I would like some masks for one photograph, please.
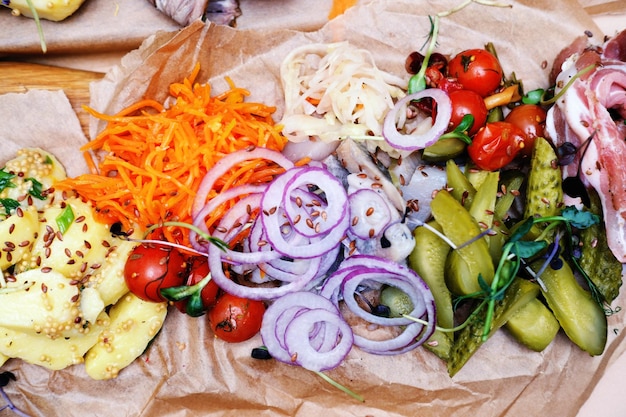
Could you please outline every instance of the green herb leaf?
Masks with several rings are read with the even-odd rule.
[[[573,206],[568,206],[562,210],[561,215],[573,226],[579,229],[584,229],[591,226],[595,224],[599,224],[600,220],[599,216],[595,214],[588,211],[584,211],[580,210]]]
[[[7,188],[15,188],[16,186],[12,181],[12,179],[16,177],[16,175],[5,171],[5,168],[1,168],[3,169],[0,169],[0,191],[1,191]]]
[[[5,211],[7,214],[12,210],[13,210],[17,209],[20,205],[20,203],[16,200],[8,198],[3,198],[1,199],[0,200],[0,204],[4,207]]]
[[[200,317],[207,311],[202,300],[202,296],[201,294],[202,290],[200,289],[192,294],[187,301],[186,308],[185,307],[186,314],[192,317]]]
[[[522,99],[523,104],[539,104],[542,100],[544,96],[545,92],[545,90],[541,89],[537,89],[527,93]]]
[[[472,141],[467,132],[472,126],[474,122],[474,116],[470,114],[465,114],[462,119],[458,126],[452,131],[444,134],[440,136],[439,140],[444,139],[451,138],[455,138],[460,140],[470,145]]]
[[[491,292],[491,286],[486,282],[482,276],[482,274],[479,274],[478,278],[478,282],[481,288],[486,294],[490,294]]]
[[[36,179],[34,178],[28,177],[30,178],[26,178],[26,181],[30,181],[32,185],[30,191],[29,189],[29,194],[36,198],[41,200],[45,200],[45,198],[43,195],[43,184]]]
[[[547,247],[547,242],[542,240],[543,241],[521,241],[521,240],[513,243],[511,248],[511,252],[521,258],[527,258],[531,257],[535,255],[539,252]]]
[[[534,223],[534,218],[530,217],[525,220],[517,226],[515,230],[509,238],[508,242],[516,242],[522,239],[531,229]]]
[[[455,130],[464,132],[469,130],[473,125],[475,119],[473,115],[469,114],[465,114],[462,119],[458,126],[455,129]]]
[[[428,46],[419,72],[410,78],[407,90],[408,95],[424,90],[426,87],[425,74],[429,64],[430,58],[435,49],[436,45],[439,27],[439,17],[437,16],[433,17],[429,16],[431,26],[427,40]]]
[[[58,227],[59,231],[63,234],[68,230],[75,218],[74,213],[70,205],[67,205],[63,211],[57,216],[55,220]]]

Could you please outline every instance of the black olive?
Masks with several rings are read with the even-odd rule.
[[[11,372],[10,371],[6,371],[1,373],[0,374],[0,387],[3,387],[7,385],[12,381],[15,381],[16,379],[15,375]]]
[[[264,347],[256,347],[258,348],[253,348],[251,352],[251,357],[255,359],[265,360],[272,359],[272,357],[268,350]]]
[[[374,307],[373,307],[371,312],[376,316],[382,317],[386,317],[386,318],[390,317],[390,313],[391,313],[390,309],[387,305],[381,304],[378,305]]]

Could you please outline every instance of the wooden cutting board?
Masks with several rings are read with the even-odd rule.
[[[90,103],[89,84],[102,78],[105,74],[101,73],[28,63],[12,62],[0,62],[0,94],[11,93],[23,93],[33,89],[45,89],[54,90],[63,89],[78,117],[84,132],[87,136],[89,115],[81,107]]]

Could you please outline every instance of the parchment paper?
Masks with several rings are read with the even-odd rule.
[[[395,358],[372,356],[354,348],[343,365],[327,374],[365,397],[365,403],[359,403],[303,369],[271,361],[251,360],[249,351],[262,343],[259,337],[240,344],[227,344],[213,338],[204,318],[189,318],[172,309],[160,334],[144,355],[112,381],[91,381],[80,365],[55,373],[11,359],[3,368],[14,372],[19,380],[5,388],[18,406],[35,416],[319,416],[534,416],[543,415],[574,416],[604,372],[625,349],[623,312],[609,317],[609,342],[602,357],[591,357],[572,345],[562,333],[543,353],[533,353],[513,342],[503,330],[492,337],[454,378],[449,378],[444,363],[422,348]],[[195,24],[175,35],[159,34],[146,41],[140,50],[131,53],[101,82],[92,86],[93,107],[108,114],[143,96],[163,99],[166,85],[187,75],[197,60],[202,64],[201,79],[210,81],[216,93],[225,88],[224,75],[253,93],[249,99],[278,104],[277,119],[281,112],[281,91],[276,68],[291,49],[309,42],[346,40],[372,51],[379,67],[402,74],[406,54],[421,47],[429,28],[427,15],[450,8],[456,1],[375,0],[370,4],[355,8],[317,31],[301,32],[290,30],[240,30]],[[603,34],[584,11],[565,0],[549,2],[524,0],[516,3],[511,10],[473,6],[441,21],[439,50],[448,54],[493,41],[507,73],[514,71],[529,89],[545,85],[551,61],[561,48],[588,29],[600,40]],[[38,138],[52,151],[59,139]],[[625,291],[613,305],[624,305]]]

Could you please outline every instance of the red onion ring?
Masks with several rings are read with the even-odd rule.
[[[352,329],[339,315],[324,309],[312,309],[301,313],[294,318],[286,329],[285,334],[285,343],[287,350],[295,360],[295,362],[306,369],[319,372],[337,367],[349,353],[353,344],[353,338]],[[316,323],[327,323],[330,325],[338,327],[340,335],[338,342],[333,345],[332,349],[320,352],[313,347],[308,336]]]
[[[349,226],[347,212],[347,197],[344,188],[337,179],[329,180],[331,175],[325,171],[327,175],[320,177],[321,181],[316,180],[313,184],[325,187],[324,191],[327,200],[331,201],[336,199],[344,204],[337,207],[334,203],[327,205],[341,213],[329,213],[328,217],[334,220],[335,225],[319,237],[304,239],[300,239],[296,235],[305,236],[299,233],[288,233],[296,227],[295,221],[290,221],[285,225],[285,219],[289,220],[281,208],[286,206],[285,191],[290,189],[290,181],[300,175],[308,175],[308,172],[319,172],[323,170],[310,167],[306,169],[295,168],[276,178],[268,187],[262,198],[260,218],[262,222],[265,236],[273,249],[288,257],[296,259],[307,259],[321,256],[333,250],[340,242],[344,236]]]
[[[311,277],[304,275],[293,281],[277,287],[251,287],[237,283],[225,275],[222,263],[223,259],[222,257],[223,251],[214,245],[210,245],[208,253],[208,261],[213,280],[223,291],[240,297],[258,300],[269,300],[279,298],[292,292],[304,289],[311,280]]]
[[[230,200],[251,194],[256,194],[260,197],[262,192],[266,189],[267,185],[242,185],[227,190],[219,194],[203,205],[193,217],[193,225],[208,234],[208,230],[204,220],[206,216],[216,209],[222,204]],[[190,240],[194,248],[198,250],[204,249],[202,244],[198,242],[198,237],[196,232],[192,231],[190,233]]]
[[[290,364],[298,364],[308,369],[318,371],[330,369],[338,366],[351,349],[353,339],[351,328],[342,319],[338,310],[328,299],[311,292],[295,292],[286,295],[274,301],[267,309],[264,315],[260,333],[264,344],[272,356],[279,361]],[[315,323],[322,323],[323,328],[314,328]]]
[[[296,173],[289,178],[285,186],[283,198],[285,213],[297,232],[309,237],[316,237],[325,234],[340,223],[346,215],[346,209],[348,205],[348,198],[341,182],[327,170],[319,167],[301,167]],[[308,194],[313,198],[307,201],[302,201],[302,194],[298,195],[293,200],[290,196],[299,188],[309,184],[313,184],[325,193],[326,203],[323,202],[321,197],[313,193]],[[299,214],[308,214],[308,219],[297,222],[295,220]],[[299,210],[299,206],[309,208],[311,212]],[[298,205],[294,200],[301,201]]]
[[[441,89],[435,88],[429,88],[413,94],[405,96],[396,103],[394,107],[386,116],[383,125],[383,135],[385,140],[393,147],[397,149],[411,151],[422,149],[435,143],[448,127],[452,112],[451,102],[447,93]],[[408,104],[412,101],[421,99],[428,97],[432,98],[437,104],[437,116],[431,128],[426,132],[422,134],[403,134],[398,131],[397,125],[399,112],[406,111]]]
[[[425,305],[426,301],[416,288],[415,283],[409,281],[407,277],[397,275],[393,275],[380,269],[369,269],[365,271],[361,269],[357,269],[345,277],[341,289],[343,294],[353,294],[358,291],[358,286],[364,281],[369,280],[396,287],[406,293],[412,301],[414,308],[409,314],[414,317],[421,317],[426,311]],[[364,310],[359,306],[354,297],[348,297],[344,296],[344,302],[351,311],[358,316],[371,323],[383,326],[401,326],[415,323],[408,318],[398,317],[385,317],[377,316]]]
[[[220,159],[207,173],[201,182],[192,206],[192,217],[196,217],[205,204],[208,196],[215,183],[220,177],[226,173],[235,165],[244,161],[255,159],[264,159],[272,161],[284,168],[289,169],[295,165],[280,152],[261,147],[257,147],[252,149],[240,150],[229,154]]]
[[[343,299],[350,311],[369,322],[381,325],[405,325],[404,331],[397,336],[386,340],[371,340],[363,336],[354,334],[354,344],[363,350],[372,353],[388,355],[402,353],[421,345],[431,336],[435,329],[436,321],[436,315],[434,299],[426,283],[411,269],[386,259],[363,255],[355,255],[343,261],[338,270],[327,279],[320,291],[321,296],[328,297],[337,307],[340,299]],[[356,302],[353,296],[359,284],[365,280],[372,281],[397,287],[404,291],[411,299],[415,309],[410,315],[427,321],[427,326],[405,318],[389,318],[379,317],[365,311]]]

